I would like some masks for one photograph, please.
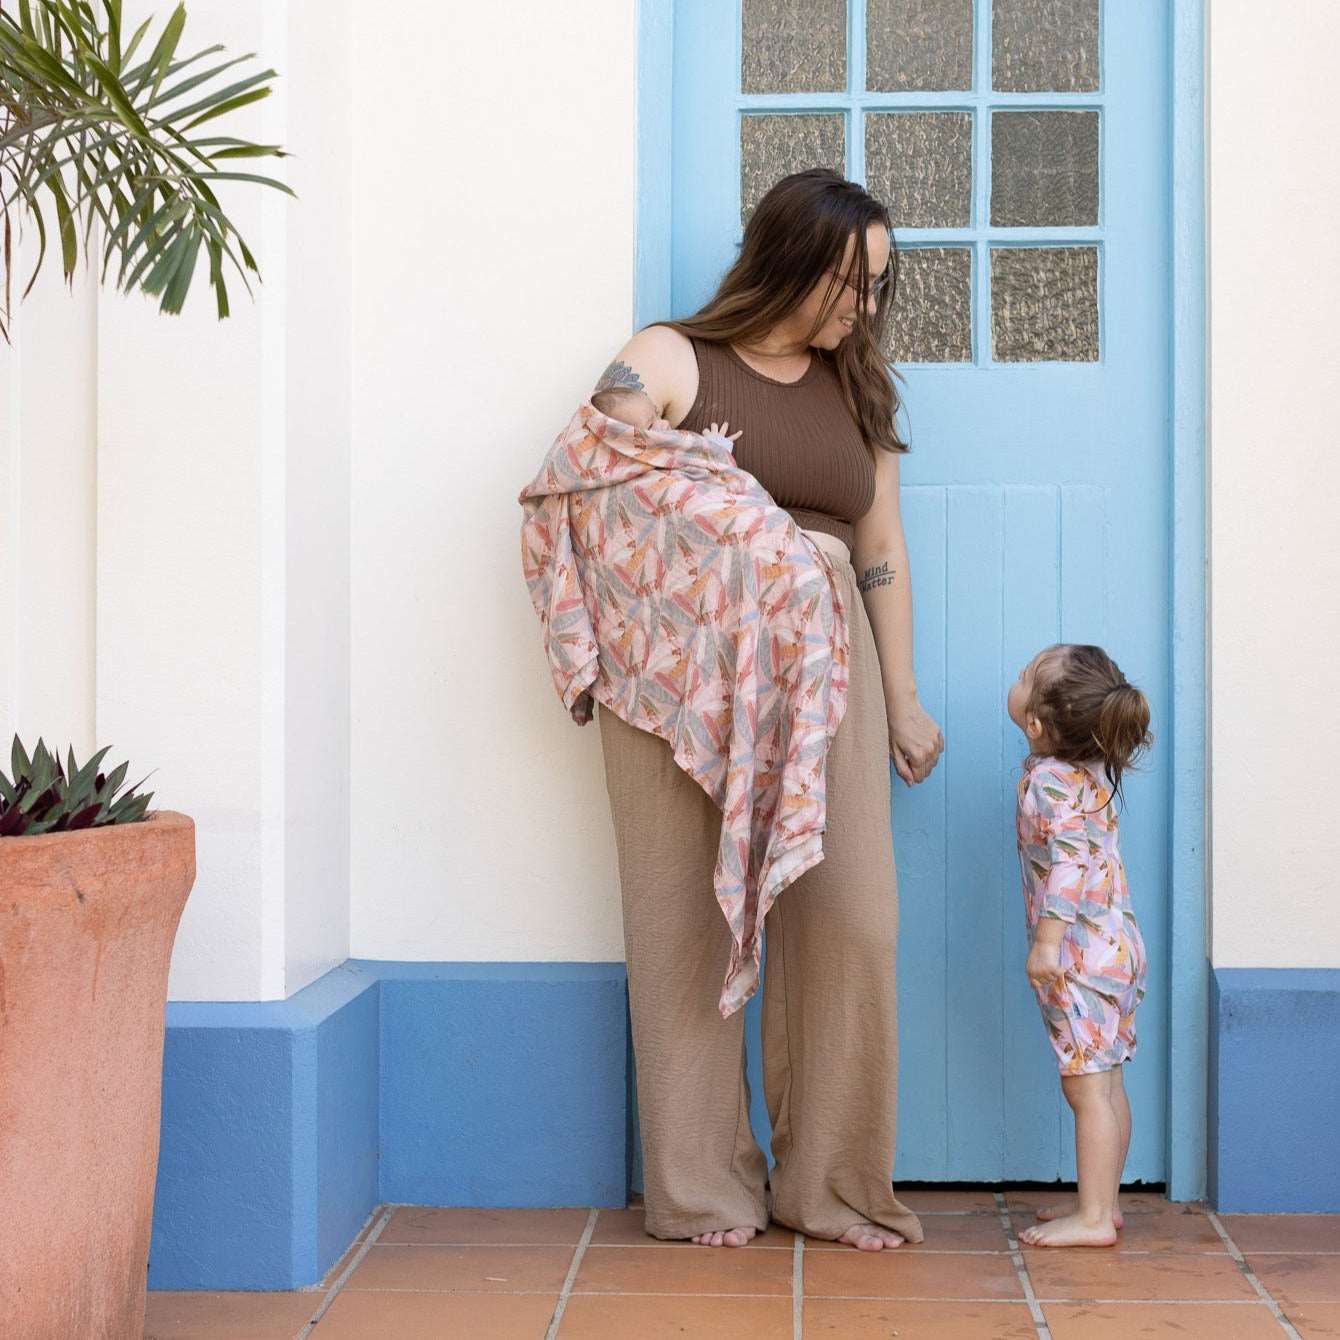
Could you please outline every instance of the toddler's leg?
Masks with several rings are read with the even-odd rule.
[[[1119,1208],[1120,1187],[1129,1147],[1132,1129],[1132,1116],[1130,1106],[1124,1086],[1124,1066],[1118,1065],[1106,1073],[1110,1076],[1109,1097],[1117,1123],[1120,1141],[1112,1201],[1114,1226],[1120,1228],[1124,1221]]]
[[[1030,1227],[1020,1235],[1022,1241],[1033,1246],[1112,1246],[1116,1241],[1113,1191],[1121,1172],[1121,1128],[1112,1098],[1110,1073],[1106,1071],[1062,1078],[1063,1092],[1075,1115],[1078,1174],[1078,1203],[1074,1214]]]
[[[1124,1066],[1117,1066],[1104,1073],[1110,1077],[1109,1096],[1120,1134],[1120,1146],[1112,1204],[1113,1210],[1112,1218],[1115,1227],[1120,1230],[1124,1225],[1124,1218],[1119,1205],[1120,1185],[1130,1141],[1132,1125],[1131,1109],[1124,1087]],[[1039,1222],[1048,1222],[1074,1216],[1078,1213],[1078,1201],[1069,1201],[1041,1208],[1035,1213]]]

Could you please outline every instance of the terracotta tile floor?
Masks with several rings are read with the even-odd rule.
[[[1039,1192],[909,1191],[904,1198],[923,1215],[927,1242],[886,1254],[861,1254],[774,1228],[743,1250],[724,1250],[655,1242],[642,1234],[640,1210],[503,1210],[382,1207],[320,1287],[293,1293],[150,1293],[146,1340],[662,1340],[797,1340],[801,1336],[864,1340],[1123,1340],[1133,1337],[1178,1337],[1182,1340],[1340,1339],[1340,1216],[1214,1216],[1199,1206],[1174,1205],[1150,1193],[1126,1197],[1127,1226],[1117,1250],[1055,1251],[1019,1247],[1017,1235],[1045,1198]]]

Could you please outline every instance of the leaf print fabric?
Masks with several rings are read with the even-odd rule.
[[[762,923],[777,894],[822,858],[827,750],[847,705],[848,631],[842,597],[829,560],[736,462],[724,437],[677,431],[643,431],[603,415],[588,402],[582,405],[552,447],[534,481],[521,492],[523,569],[558,694],[579,725],[590,721],[594,699],[630,724],[667,740],[677,764],[700,784],[723,814],[714,887],[733,940],[719,1006],[724,1017],[737,1011],[758,987]]]
[[[1145,948],[1132,907],[1118,843],[1118,823],[1110,787],[1083,766],[1051,758],[1030,759],[1018,790],[1017,833],[1030,943],[1040,918],[1056,918],[1068,924],[1061,945],[1062,982],[1035,991],[1062,1075],[1093,1074],[1130,1060],[1136,1049],[1135,1012],[1145,993],[1147,970]]]

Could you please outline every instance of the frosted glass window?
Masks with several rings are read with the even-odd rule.
[[[816,166],[827,167],[845,175],[845,118],[840,114],[758,114],[743,116],[741,124],[741,217],[745,222],[759,200],[781,178],[791,173]]]
[[[972,356],[972,252],[966,247],[919,247],[900,249],[898,256],[898,277],[885,353],[895,364],[971,362]]]
[[[1099,0],[992,0],[992,60],[994,89],[1010,92],[1091,92],[1099,89]]]
[[[973,0],[867,0],[867,89],[873,91],[927,91],[970,90],[973,85]]]
[[[742,10],[742,88],[745,93],[792,93],[845,91],[847,84],[847,0],[744,0]]]
[[[894,227],[934,228],[968,226],[971,218],[972,165],[972,116],[968,113],[898,113],[871,113],[865,120],[866,187],[890,209]]]
[[[1095,247],[993,248],[991,255],[991,317],[993,358],[999,362],[1072,361],[1096,361],[1099,356],[1098,306],[1098,255]]]
[[[992,226],[1022,226],[1095,225],[1098,221],[1099,187],[1099,114],[1095,111],[1018,111],[992,114],[992,177],[990,219]]]

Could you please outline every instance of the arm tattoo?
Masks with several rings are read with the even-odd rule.
[[[594,390],[593,395],[606,390],[623,389],[638,391],[645,390],[643,382],[635,371],[625,363],[615,360],[607,367]]]
[[[858,581],[858,588],[862,596],[879,587],[893,584],[896,578],[896,570],[891,570],[887,561],[880,564],[867,568]]]

